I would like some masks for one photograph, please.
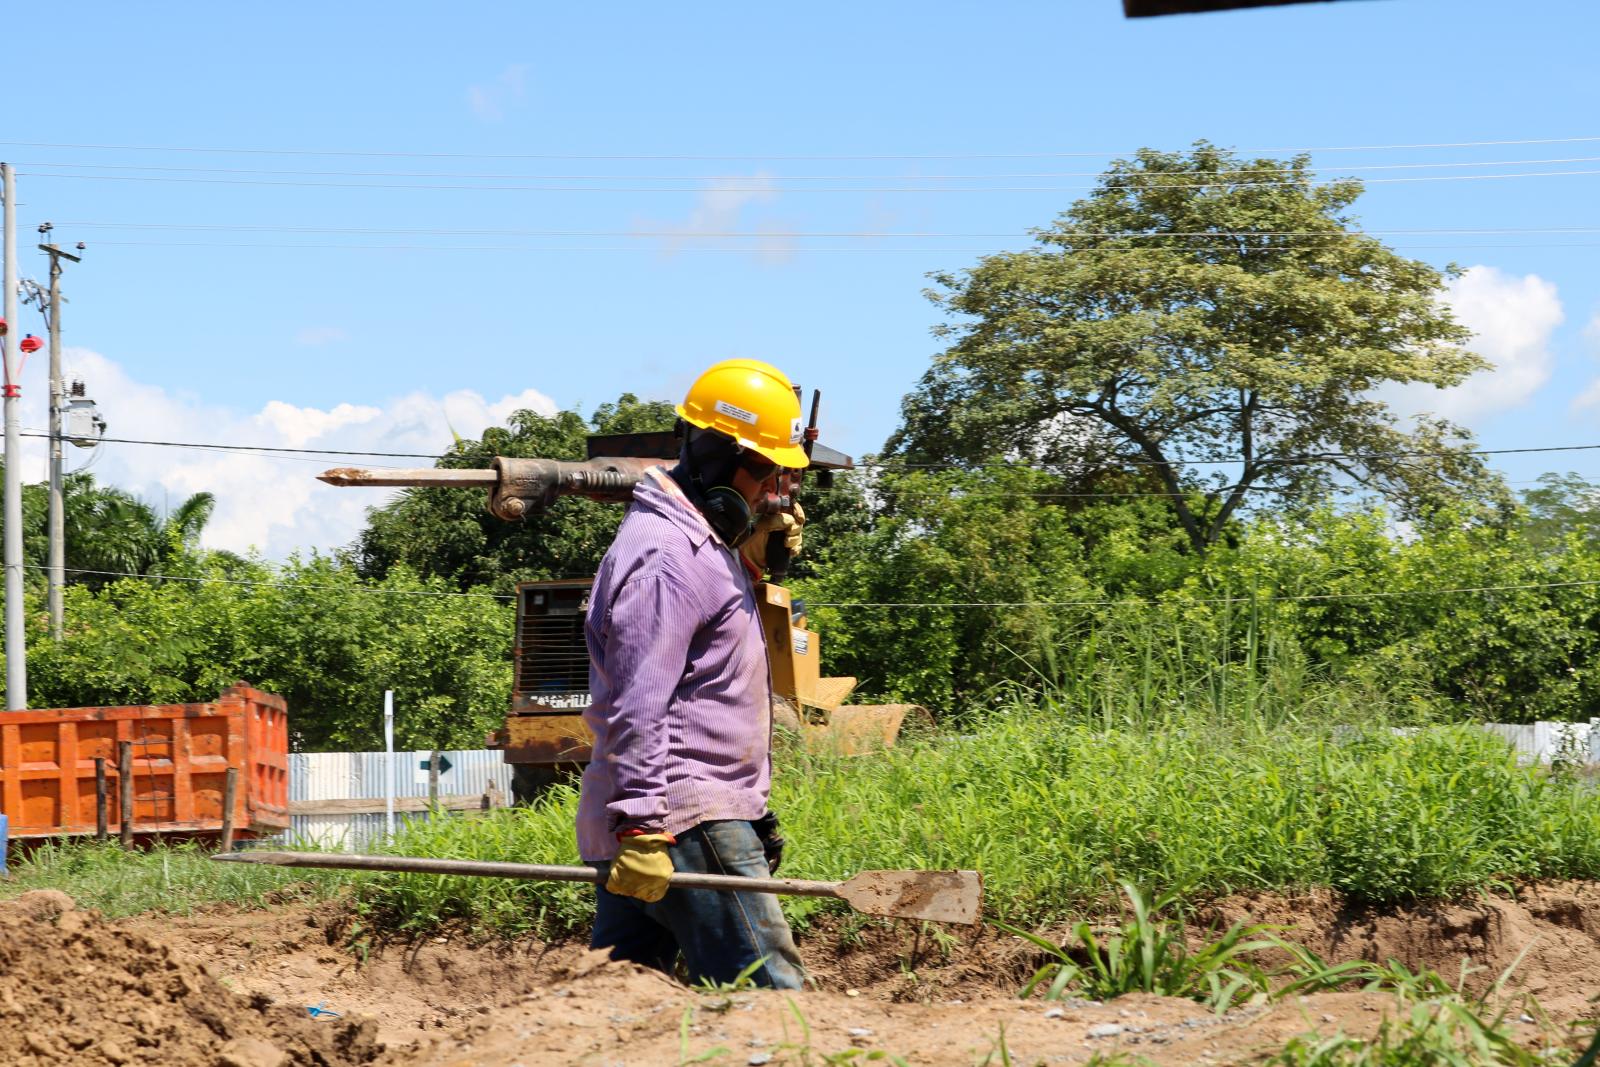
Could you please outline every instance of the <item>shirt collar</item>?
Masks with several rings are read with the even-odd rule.
[[[713,541],[721,547],[726,547],[725,542],[716,534],[703,515],[664,466],[656,466],[646,470],[634,493],[635,501],[666,518],[688,536],[692,544],[697,547],[709,540]]]

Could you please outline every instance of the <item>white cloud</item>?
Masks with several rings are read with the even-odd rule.
[[[1572,401],[1572,408],[1579,409],[1600,405],[1600,378],[1597,378]],[[1590,320],[1583,331],[1585,339],[1590,343],[1595,355],[1600,356],[1600,311],[1597,311]]]
[[[467,91],[468,104],[474,115],[481,120],[491,122],[501,121],[509,109],[523,102],[526,95],[526,78],[528,67],[524,64],[511,64],[488,83],[470,86]]]
[[[1442,390],[1422,384],[1382,389],[1379,395],[1404,415],[1428,413],[1469,424],[1473,419],[1522,406],[1550,379],[1554,361],[1548,341],[1564,316],[1556,285],[1533,274],[1514,277],[1489,266],[1474,266],[1449,283],[1444,300],[1454,311],[1457,320],[1474,332],[1468,346],[1493,364],[1492,369],[1475,374],[1459,386]]]
[[[669,254],[693,247],[733,247],[748,251],[757,258],[773,262],[787,260],[793,251],[794,242],[773,219],[767,219],[765,231],[745,223],[748,209],[776,202],[779,191],[773,176],[763,173],[750,176],[718,178],[708,181],[700,192],[686,220],[679,222],[642,222],[635,227],[635,233],[664,233],[669,236],[661,239],[663,249]]]
[[[297,331],[294,337],[295,343],[305,346],[319,346],[345,340],[349,337],[347,331],[340,327],[334,326],[310,326]]]
[[[340,404],[329,412],[311,408],[299,408],[282,401],[269,401],[253,420],[275,431],[292,447],[299,447],[314,439],[342,427],[368,422],[381,416],[382,412],[378,408]]]
[[[87,349],[68,348],[64,353],[69,377],[83,378],[114,438],[362,451],[438,454],[450,445],[453,433],[475,437],[523,407],[551,415],[557,407],[549,397],[533,389],[492,400],[466,389],[439,396],[411,392],[376,406],[342,403],[325,410],[273,399],[251,412],[135,380],[115,361]],[[366,509],[392,497],[393,491],[337,488],[316,481],[316,473],[337,465],[431,466],[427,459],[273,455],[109,443],[96,449],[91,470],[98,481],[127,489],[154,503],[175,505],[189,494],[206,490],[217,496],[216,510],[203,538],[205,545],[244,553],[253,548],[277,559],[296,549],[330,549],[349,543],[362,526]],[[25,390],[23,419],[30,429],[45,424],[43,389]],[[33,481],[44,477],[44,443],[27,437],[25,477]],[[69,470],[82,466],[92,453],[68,448]]]

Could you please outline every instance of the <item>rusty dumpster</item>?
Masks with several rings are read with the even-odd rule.
[[[220,832],[228,769],[237,769],[232,823],[242,836],[277,832],[288,827],[288,718],[283,698],[241,684],[225,690],[215,701],[201,703],[53,709],[0,712],[0,813],[7,815],[12,839],[96,833],[98,813],[96,759],[105,760],[107,823],[112,834],[121,829],[123,790],[118,771],[119,742],[131,742],[132,830],[140,836],[170,833],[183,836]]]

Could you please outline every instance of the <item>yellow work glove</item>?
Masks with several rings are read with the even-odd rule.
[[[674,836],[663,833],[654,833],[620,837],[620,853],[611,863],[605,887],[611,893],[634,898],[649,903],[660,901],[667,892],[669,879],[674,870],[668,847],[676,843]]]
[[[757,522],[753,535],[741,545],[740,551],[753,569],[760,573],[767,572],[767,551],[770,538],[773,532],[783,531],[791,558],[799,554],[803,541],[802,528],[805,522],[804,512],[799,502],[794,502],[792,512],[776,512],[762,516]]]

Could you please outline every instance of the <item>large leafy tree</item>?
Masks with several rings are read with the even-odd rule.
[[[985,257],[965,272],[936,274],[930,297],[953,317],[935,332],[952,342],[903,403],[903,423],[885,450],[904,462],[973,466],[1003,458],[1059,466],[1075,486],[1128,485],[1165,494],[1192,550],[1203,552],[1220,538],[1254,491],[1302,501],[1354,486],[1381,494],[1414,519],[1464,497],[1503,502],[1504,488],[1471,453],[1466,432],[1440,419],[1405,426],[1373,392],[1388,383],[1456,384],[1489,364],[1463,347],[1470,335],[1438,300],[1448,273],[1398,255],[1356,227],[1348,211],[1362,189],[1358,182],[1315,180],[1307,158],[1246,160],[1201,141],[1188,154],[1144,150],[1112,166],[1091,194],[1036,234],[1037,248]]]

